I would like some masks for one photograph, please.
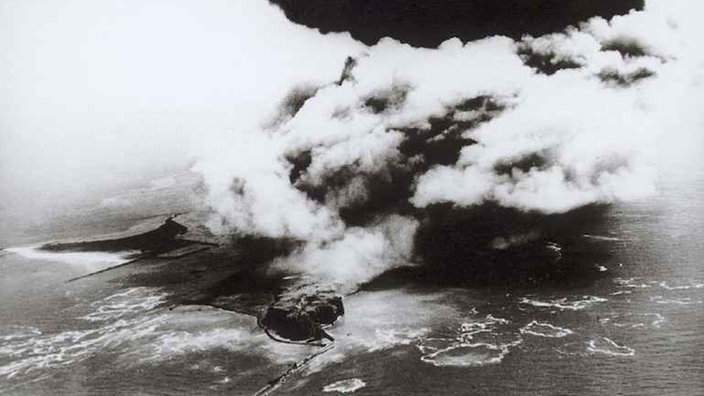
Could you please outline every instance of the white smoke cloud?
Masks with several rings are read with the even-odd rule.
[[[366,228],[349,227],[340,238],[319,243],[309,243],[290,256],[277,260],[273,268],[277,270],[285,270],[304,273],[314,278],[316,282],[332,286],[343,292],[353,292],[357,285],[374,277],[392,268],[409,265],[412,259],[413,247],[413,238],[418,225],[416,220],[394,215]]]
[[[563,212],[588,203],[609,201],[645,195],[654,191],[653,179],[642,175],[651,175],[651,170],[640,156],[652,146],[662,125],[654,125],[646,110],[645,84],[632,91],[607,87],[587,71],[563,71],[548,78],[541,78],[524,84],[519,105],[469,134],[480,143],[465,148],[456,166],[446,168],[445,173],[456,173],[478,181],[463,199],[463,204],[473,204],[492,197],[507,206],[546,212]],[[543,153],[553,164],[545,169],[534,168],[526,172],[514,170],[511,177],[495,175],[494,168],[497,163],[533,153]],[[420,206],[439,201],[454,201],[458,197],[444,195],[447,190],[430,180],[440,171],[436,170],[420,177],[414,202]],[[638,179],[643,185],[628,184],[632,190],[613,189],[614,184]],[[484,187],[479,195],[474,188],[479,186]]]
[[[255,130],[251,132],[240,132],[228,138],[228,145],[208,150],[208,160],[200,162],[194,169],[203,175],[204,181],[209,190],[205,201],[220,215],[211,219],[210,228],[217,232],[229,231],[233,229],[274,237],[291,237],[306,240],[312,240],[340,234],[341,226],[332,211],[307,199],[303,193],[293,188],[288,179],[288,170],[281,159],[281,150],[280,143],[267,134]]]
[[[207,201],[215,211],[218,228],[274,237],[292,237],[307,242],[299,251],[278,261],[276,268],[302,271],[332,283],[360,283],[411,257],[416,220],[387,213],[393,209],[375,209],[374,183],[396,184],[395,173],[410,174],[413,179],[405,201],[420,209],[444,201],[466,207],[489,201],[523,210],[558,214],[590,203],[640,199],[655,192],[659,144],[683,109],[693,112],[695,103],[702,103],[702,51],[697,42],[702,32],[692,10],[703,7],[686,1],[674,2],[650,0],[644,12],[636,12],[607,21],[599,18],[561,33],[515,41],[500,36],[465,44],[454,38],[435,49],[419,49],[387,39],[357,54],[351,77],[337,85],[332,78],[312,95],[294,115],[266,128],[242,134],[223,150],[223,160],[204,157],[198,166],[209,188]],[[454,139],[458,156],[455,163],[434,163],[423,150]],[[703,125],[701,116],[687,115],[676,124],[690,133]],[[369,210],[369,219],[346,225],[345,209]],[[411,154],[404,146],[411,138],[410,133],[427,134],[419,151]],[[555,68],[542,74],[529,67],[531,55]],[[293,178],[291,157],[303,161],[308,160]],[[488,98],[496,106],[477,105],[476,98]],[[383,231],[381,224],[397,224],[394,232]],[[462,105],[472,98],[474,105]],[[405,242],[394,242],[397,235]]]

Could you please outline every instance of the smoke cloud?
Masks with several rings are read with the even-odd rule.
[[[305,273],[333,283],[350,285],[364,282],[388,269],[414,261],[413,239],[426,210],[443,203],[465,209],[490,204],[529,213],[559,214],[592,204],[645,198],[656,191],[658,143],[670,129],[670,120],[684,108],[702,100],[702,52],[697,43],[697,20],[690,18],[692,3],[649,1],[644,10],[606,20],[598,17],[560,33],[517,40],[498,36],[464,44],[458,39],[447,40],[436,49],[415,48],[388,38],[355,54],[337,68],[341,76],[318,86],[293,89],[258,127],[235,132],[219,150],[207,152],[196,167],[206,180],[208,205],[216,211],[211,223],[213,230],[300,240],[304,245],[290,256],[279,259],[275,267]],[[699,116],[690,119],[690,132],[703,125]]]

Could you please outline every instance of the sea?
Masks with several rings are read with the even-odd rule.
[[[126,258],[120,254],[92,253],[40,253],[31,246],[59,237],[70,227],[72,238],[91,237],[116,231],[107,226],[54,226],[28,235],[5,229],[0,260],[0,395],[104,395],[294,394],[455,395],[689,395],[704,394],[704,208],[704,172],[690,171],[661,174],[658,195],[640,201],[612,204],[606,214],[604,233],[582,235],[591,244],[610,253],[592,264],[601,275],[593,280],[575,285],[466,287],[434,286],[363,291],[345,298],[346,315],[328,331],[336,340],[329,348],[275,343],[259,329],[253,317],[206,306],[175,306],[167,304],[170,287],[145,287],[118,280],[66,281],[82,274],[122,263]]]

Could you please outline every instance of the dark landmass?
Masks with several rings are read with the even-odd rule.
[[[418,1],[396,0],[269,0],[284,11],[287,18],[293,22],[318,29],[322,32],[349,32],[355,38],[369,45],[377,43],[382,37],[391,37],[405,43],[420,47],[435,47],[447,39],[456,37],[464,41],[471,41],[495,35],[503,35],[518,39],[526,34],[535,36],[559,31],[595,16],[607,18],[627,13],[631,10],[641,10],[644,6],[644,0],[424,0]]]
[[[40,247],[41,250],[58,252],[67,251],[79,252],[92,251],[112,252],[131,251],[138,251],[142,253],[157,254],[163,253],[193,244],[195,242],[177,238],[180,235],[185,234],[188,230],[186,227],[174,221],[173,216],[166,219],[164,223],[156,229],[148,232],[123,238],[64,243],[54,243],[46,244]]]
[[[314,346],[306,357],[277,374],[268,372],[272,379],[258,394],[269,394],[306,366],[311,360],[335,347],[335,341],[325,330],[345,314],[345,295],[316,283],[305,275],[270,271],[270,263],[276,258],[290,254],[302,245],[299,241],[239,235],[218,239],[220,243],[203,245],[204,249],[186,255],[163,258],[169,248],[179,244],[175,242],[184,236],[209,240],[207,235],[183,230],[198,228],[198,222],[184,216],[186,227],[172,217],[156,229],[130,237],[71,244],[74,248],[117,249],[140,246],[161,254],[147,254],[132,263],[92,275],[80,282],[114,282],[121,285],[157,287],[167,292],[166,309],[189,305],[197,309],[208,306],[250,316],[273,341]],[[570,287],[588,284],[604,274],[595,269],[595,254],[607,254],[593,238],[585,238],[583,234],[606,235],[603,219],[608,206],[590,206],[563,214],[549,215],[522,212],[491,203],[470,208],[460,208],[449,205],[436,205],[419,217],[421,225],[417,233],[414,266],[391,270],[360,286],[359,291],[389,290],[403,288],[409,292],[420,291],[436,292],[446,287],[472,287],[478,290],[493,289],[510,292],[523,288],[551,286]],[[540,161],[532,159],[525,166],[539,166]],[[366,317],[358,316],[347,321],[365,321]],[[329,262],[333,266],[342,263]]]
[[[608,254],[582,236],[586,233],[598,235],[603,231],[601,226],[607,206],[588,206],[563,214],[548,215],[502,207],[495,204],[486,204],[470,208],[460,208],[449,205],[435,205],[419,218],[421,222],[415,241],[415,258],[409,267],[392,270],[361,286],[359,290],[374,290],[398,287],[456,286],[467,287],[534,287],[548,285],[573,285],[594,282],[600,275],[593,264]],[[164,258],[158,255],[146,255],[126,266],[114,267],[89,276],[104,276],[109,271],[112,280],[139,286],[166,287],[170,293],[170,305],[206,305],[255,317],[261,328],[273,339],[280,342],[322,345],[324,339],[333,340],[324,330],[344,314],[343,296],[336,291],[316,284],[303,274],[272,272],[269,265],[275,258],[288,255],[301,245],[297,241],[246,236],[232,236],[228,243],[208,245],[187,255]],[[150,252],[166,252],[182,243],[198,243],[179,239],[186,227],[169,218],[163,225],[154,230],[128,238],[52,245],[54,250],[94,250],[103,251],[122,250],[126,247],[141,247]]]
[[[562,214],[551,215],[505,207],[493,202],[461,208],[449,202],[418,209],[410,203],[416,178],[435,166],[455,164],[462,148],[478,142],[463,136],[465,132],[493,119],[507,109],[503,98],[477,95],[448,105],[442,114],[430,116],[425,127],[411,125],[394,128],[406,135],[399,147],[399,158],[377,174],[365,174],[366,198],[340,207],[340,217],[348,227],[369,225],[392,214],[416,219],[420,224],[415,237],[413,255],[408,268],[390,271],[362,286],[360,291],[404,283],[414,285],[446,285],[468,287],[518,286],[523,287],[591,282],[599,276],[594,264],[600,254],[608,253],[586,245],[582,234],[599,235],[607,206],[591,205]],[[287,256],[304,245],[304,241],[281,238],[277,239],[238,234],[223,238],[216,244],[187,239],[189,228],[202,229],[203,221],[192,221],[187,228],[170,216],[159,228],[136,235],[120,238],[44,245],[41,249],[49,251],[78,251],[137,252],[135,261],[78,278],[82,279],[108,272],[131,284],[169,288],[173,305],[205,305],[253,316],[268,335],[278,341],[322,345],[322,340],[332,338],[323,330],[344,314],[343,296],[336,291],[316,284],[302,273],[271,271],[271,264],[277,258]],[[292,186],[323,205],[358,179],[360,171],[352,165],[330,171],[319,184],[307,174],[313,155],[311,149],[286,154],[291,166],[289,177]],[[495,173],[507,178],[553,165],[553,155],[548,149],[510,158],[496,165]],[[404,105],[409,87],[400,84],[371,94],[360,104],[371,113],[384,113]],[[292,117],[315,92],[315,88],[293,90],[282,103],[281,117]],[[354,58],[346,62],[341,79],[353,79]]]
[[[260,325],[274,340],[288,342],[314,342],[324,338],[332,339],[322,328],[333,323],[344,311],[341,297],[331,290],[320,290],[311,285],[288,281],[282,275],[270,275],[263,271],[272,259],[291,252],[296,245],[291,241],[243,236],[233,243],[246,248],[238,249],[233,246],[212,251],[209,261],[216,257],[225,263],[233,273],[224,270],[225,277],[194,288],[187,288],[189,292],[180,296],[178,304],[197,304],[208,305],[258,317]],[[116,270],[125,266],[139,263],[149,266],[149,259],[180,259],[192,254],[201,253],[203,249],[191,249],[180,255],[172,253],[190,246],[203,247],[217,247],[218,244],[182,239],[178,236],[188,233],[188,228],[174,220],[172,215],[159,228],[140,234],[122,238],[66,243],[54,243],[43,245],[40,250],[60,252],[75,251],[85,252],[89,251],[108,252],[139,251],[134,260],[71,280],[77,280]],[[159,281],[162,285],[180,283],[186,286],[198,277],[200,270],[194,268],[187,272],[188,278],[181,278],[177,271],[166,268],[164,272],[159,272]],[[227,249],[237,252],[237,261],[246,265],[231,262]],[[216,267],[204,271],[218,271]]]

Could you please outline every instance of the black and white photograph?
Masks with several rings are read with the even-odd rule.
[[[0,394],[21,396],[88,395],[704,395],[704,2],[699,0],[0,0]]]

